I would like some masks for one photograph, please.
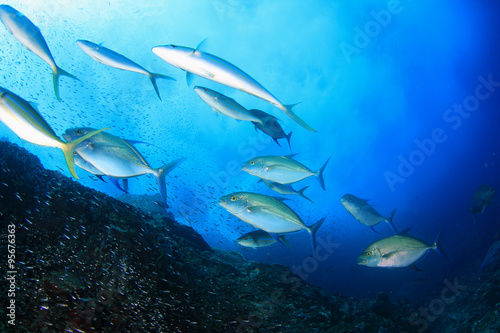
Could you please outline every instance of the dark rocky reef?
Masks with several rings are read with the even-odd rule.
[[[15,145],[0,140],[0,209],[2,254],[7,248],[7,225],[15,224],[16,263],[15,326],[9,325],[6,310],[8,301],[4,296],[0,312],[0,331],[31,332],[402,332],[416,332],[419,326],[411,325],[408,319],[416,309],[403,302],[394,303],[384,294],[373,300],[359,300],[338,296],[327,296],[318,288],[300,280],[285,267],[245,261],[239,254],[211,249],[194,230],[159,214],[154,217],[135,207],[83,186],[55,171],[45,170],[37,158]],[[498,310],[498,276],[478,296],[477,302],[490,309],[480,313],[471,308],[468,319],[481,318],[480,326],[491,325],[499,318],[492,311]],[[445,314],[428,326],[433,328],[443,326],[438,332],[447,332],[446,327],[456,327],[457,323],[449,318],[452,313],[461,313],[457,302],[448,306]],[[8,282],[3,277],[0,282],[0,290],[9,290]],[[472,332],[459,328],[456,332]]]

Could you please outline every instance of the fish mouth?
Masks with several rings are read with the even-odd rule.
[[[367,264],[367,260],[365,258],[359,257],[357,259],[357,264],[360,265],[365,265]]]

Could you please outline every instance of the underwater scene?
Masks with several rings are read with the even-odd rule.
[[[500,324],[500,204],[494,193],[500,186],[500,47],[499,26],[500,4],[490,1],[369,0],[365,1],[119,0],[5,0],[0,6],[0,242],[2,257],[0,332],[499,332]]]

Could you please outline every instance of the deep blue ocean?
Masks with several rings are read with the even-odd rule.
[[[195,228],[212,247],[241,253],[248,260],[287,265],[302,278],[330,292],[360,298],[374,297],[381,292],[416,300],[425,295],[440,293],[444,281],[482,273],[479,267],[492,243],[500,237],[500,204],[497,196],[474,221],[470,211],[474,192],[482,183],[500,189],[500,68],[499,5],[491,1],[409,1],[232,1],[228,0],[138,1],[4,0],[39,27],[58,66],[79,78],[80,82],[64,76],[59,79],[61,102],[54,95],[50,67],[0,26],[0,85],[34,104],[59,137],[68,128],[88,126],[96,128],[113,127],[107,132],[120,137],[148,143],[135,146],[154,168],[184,156],[187,160],[167,176],[168,210],[181,223]],[[305,231],[286,236],[293,248],[276,243],[258,250],[237,245],[236,238],[254,229],[217,204],[220,197],[240,190],[282,197],[239,168],[243,162],[261,155],[285,155],[299,153],[294,158],[315,172],[331,157],[324,173],[326,191],[313,176],[293,185],[297,190],[309,185],[304,194],[314,202],[293,195],[285,202],[309,225],[326,218],[317,235],[320,256],[312,257],[311,240]],[[381,223],[372,229],[356,221],[342,206],[339,198],[348,193],[367,199],[383,217],[397,209],[393,221],[399,231],[410,227],[409,235],[432,245],[442,229],[442,247],[451,262],[432,251],[417,264],[421,271],[360,266],[355,259],[373,242],[395,234],[387,223]],[[285,104],[299,103],[293,111],[317,130],[317,134],[302,128],[271,104],[238,90],[196,76],[188,87],[186,73],[162,60],[151,51],[154,46],[174,44],[194,48],[206,38],[202,49],[241,68]],[[206,86],[230,97],[248,109],[259,109],[277,117],[286,133],[292,132],[289,149],[286,139],[279,140],[281,147],[247,121],[238,121],[216,113],[194,92],[193,86]],[[161,101],[146,76],[112,68],[94,61],[77,46],[78,39],[90,40],[125,56],[152,72],[172,76],[176,81],[158,80]],[[71,177],[60,150],[27,143],[1,123],[0,136],[21,146],[38,156],[45,167]],[[158,186],[151,174],[129,179],[130,195],[158,195]],[[117,198],[123,195],[117,188],[78,168],[79,183]]]

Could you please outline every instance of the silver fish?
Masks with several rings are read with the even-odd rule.
[[[251,114],[264,121],[262,123],[258,122],[253,122],[256,130],[258,129],[269,136],[280,146],[278,139],[286,138],[289,145],[290,151],[291,149],[290,139],[292,134],[291,130],[287,135],[279,123],[277,118],[263,111],[256,109],[251,109],[247,112]]]
[[[240,69],[227,61],[209,53],[203,52],[199,50],[200,46],[195,49],[187,47],[174,45],[156,46],[152,50],[155,54],[168,63],[187,72],[188,84],[190,81],[190,73],[225,85],[240,90],[269,102],[280,109],[301,126],[311,131],[317,132],[295,114],[292,110],[292,105],[284,105],[258,82]]]
[[[77,166],[86,171],[94,175],[102,181],[105,182],[102,177],[106,175],[90,163],[83,159],[79,154],[75,152],[74,157],[74,162]],[[119,178],[108,176],[108,178],[112,183],[116,187],[123,192],[128,193],[128,178]],[[122,179],[123,187],[120,185],[119,180]]]
[[[285,156],[264,156],[256,157],[244,163],[243,164],[241,170],[258,177],[282,184],[288,184],[297,182],[311,176],[316,176],[323,190],[325,190],[323,175],[324,170],[328,163],[330,158],[329,157],[320,169],[314,172],[299,162],[293,159],[296,154]]]
[[[282,184],[274,182],[264,179],[260,179],[259,182],[263,182],[272,190],[281,194],[288,195],[293,195],[295,194],[300,196],[306,199],[311,202],[314,202],[306,196],[305,197],[304,191],[310,186],[306,186],[301,189],[297,191],[289,184]]]
[[[468,210],[472,212],[474,223],[475,221],[475,215],[482,214],[487,206],[491,206],[491,200],[493,199],[495,192],[494,188],[488,185],[480,185],[475,192],[473,196],[471,208]]]
[[[127,178],[139,176],[145,174],[152,174],[157,181],[162,198],[166,204],[167,195],[165,177],[167,174],[183,162],[186,158],[181,158],[165,165],[159,168],[152,168],[135,147],[130,143],[123,139],[108,133],[101,133],[102,135],[97,135],[83,142],[76,147],[76,152],[100,171],[106,175],[118,178]],[[91,128],[84,128],[78,128],[68,129],[63,136],[67,139],[79,137],[94,130]]]
[[[394,225],[392,220],[396,211],[395,209],[388,217],[384,217],[377,212],[367,201],[367,200],[359,198],[351,194],[346,194],[341,198],[341,202],[345,209],[357,220],[361,223],[365,225],[370,226],[375,231],[373,228],[376,225],[382,222],[387,222],[393,229],[397,233],[396,227]]]
[[[248,192],[236,192],[219,198],[219,204],[229,212],[245,222],[257,228],[267,232],[279,242],[278,235],[296,232],[306,230],[310,234],[313,248],[313,252],[315,252],[315,236],[317,231],[325,220],[323,219],[311,226],[306,226],[298,215],[288,206],[279,200],[272,197],[260,194]]]
[[[98,62],[105,65],[119,69],[139,73],[149,77],[160,100],[161,99],[156,80],[159,79],[175,80],[174,78],[164,75],[150,72],[141,66],[124,56],[112,50],[89,41],[85,40],[77,40],[77,44],[85,53]]]
[[[237,239],[238,244],[246,247],[250,247],[255,249],[257,248],[266,247],[275,243],[276,243],[276,239],[266,232],[262,230],[256,230],[243,235]],[[284,235],[280,235],[279,238],[280,242],[287,245],[291,247],[291,246],[286,239]]]
[[[8,5],[0,5],[0,19],[11,34],[20,42],[30,50],[36,54],[46,62],[51,67],[53,74],[53,82],[54,90],[57,100],[60,101],[59,93],[58,80],[61,75],[70,77],[77,80],[79,79],[57,66],[49,49],[46,42],[39,29],[24,15],[15,9]]]
[[[62,150],[69,170],[74,177],[78,179],[74,168],[73,153],[74,149],[83,141],[109,128],[100,129],[87,132],[84,136],[75,139],[68,142],[64,142],[59,139],[51,127],[32,105],[17,95],[4,88],[0,87],[0,120],[4,123],[22,139],[37,145],[43,146],[54,147],[58,148]]]

